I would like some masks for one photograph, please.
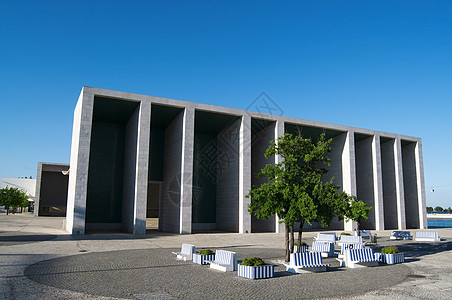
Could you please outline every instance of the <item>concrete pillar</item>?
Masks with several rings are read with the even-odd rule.
[[[277,122],[276,120],[275,133],[275,139],[276,139],[284,135],[285,132],[284,121],[282,121],[278,120]],[[280,225],[280,220],[278,216],[275,216],[275,232],[277,233],[281,233],[285,232],[285,225],[281,223]],[[275,164],[281,163],[282,159],[280,155],[276,155],[275,158]]]
[[[344,191],[351,195],[355,195],[355,197],[357,193],[356,182],[356,174],[355,155],[355,151],[354,132],[350,131],[346,132],[346,137],[342,154],[342,179],[343,177],[342,186]],[[344,231],[351,231],[355,230],[357,226],[356,222],[348,221],[344,220]]]
[[[380,135],[374,135],[372,142],[372,156],[373,170],[374,192],[374,198],[375,224],[376,230],[384,230],[384,222],[383,185],[382,169],[381,162],[381,154]]]
[[[151,107],[151,103],[141,101],[138,119],[138,130],[136,156],[135,188],[134,194],[135,194],[134,216],[133,233],[142,235],[146,233],[146,214],[147,202],[149,155],[150,135]]]
[[[416,174],[417,184],[417,188],[419,215],[419,225],[420,229],[427,229],[426,203],[425,188],[424,175],[423,158],[422,145],[421,141],[416,142],[415,154]]]
[[[164,166],[162,190],[162,198],[159,209],[159,230],[166,232],[181,233],[181,212],[182,194],[181,192],[183,184],[181,176],[183,172],[182,165],[182,153],[184,138],[184,116],[185,112],[181,111],[171,122],[165,129],[164,148]]]
[[[140,107],[137,107],[133,114],[130,118],[126,126],[126,131],[124,143],[124,163],[123,184],[122,207],[121,229],[125,232],[136,234],[135,227],[136,218],[135,213],[137,206],[136,190],[137,186],[137,168],[138,154],[139,132],[139,123]]]
[[[402,156],[401,139],[396,137],[394,145],[394,153],[395,175],[396,192],[397,206],[397,217],[398,229],[401,230],[406,229],[405,206],[405,202],[403,180],[403,167]]]
[[[195,110],[192,108],[187,107],[184,112],[183,121],[182,148],[181,182],[181,194],[180,199],[181,203],[180,210],[180,234],[188,234],[192,232],[192,194],[193,172],[194,144]]]
[[[36,184],[35,193],[34,210],[33,214],[36,216],[39,216],[40,202],[41,185],[42,175],[42,165],[44,165],[40,162],[38,162],[37,169]]]
[[[239,233],[251,233],[251,216],[248,211],[248,206],[250,202],[250,198],[245,197],[249,192],[251,188],[251,117],[248,115],[243,115],[241,121],[239,136]]]
[[[66,229],[69,233],[76,234],[85,234],[85,221],[88,177],[90,146],[94,99],[94,95],[88,89],[83,88],[74,111],[74,117],[72,137],[70,165],[66,223]]]

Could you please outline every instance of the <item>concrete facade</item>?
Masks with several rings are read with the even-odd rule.
[[[421,138],[268,114],[183,101],[84,87],[74,112],[74,120],[66,229],[73,234],[83,234],[97,220],[86,219],[87,207],[94,207],[119,195],[88,196],[90,187],[88,175],[97,155],[90,160],[93,151],[108,153],[108,149],[99,149],[100,137],[92,134],[94,124],[100,121],[112,124],[109,130],[115,133],[125,150],[115,153],[114,160],[123,163],[123,172],[119,174],[107,170],[106,177],[116,175],[115,185],[121,185],[122,201],[118,206],[112,207],[114,216],[120,216],[121,231],[144,235],[146,231],[146,211],[148,199],[148,183],[152,181],[148,171],[153,170],[162,162],[161,179],[161,196],[159,202],[159,230],[183,234],[199,231],[221,231],[242,233],[257,232],[283,232],[283,228],[276,216],[267,220],[257,220],[248,213],[247,205],[251,199],[245,197],[251,186],[261,184],[263,180],[253,177],[266,163],[280,163],[280,157],[267,160],[262,156],[271,141],[295,128],[315,136],[324,131],[334,139],[330,156],[332,161],[328,175],[347,192],[357,197],[373,207],[368,220],[362,223],[362,228],[375,230],[417,228],[426,228],[425,197]],[[160,146],[163,153],[157,158],[151,149],[151,131],[158,128],[165,134]],[[335,220],[329,228],[340,230],[353,230],[356,224]],[[103,114],[101,104],[121,107],[109,113]],[[104,220],[104,229],[118,221]],[[112,184],[106,179],[100,182],[106,185]],[[203,157],[210,157],[209,162],[203,161]],[[130,109],[129,114],[120,108]]]

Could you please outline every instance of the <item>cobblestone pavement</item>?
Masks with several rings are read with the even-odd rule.
[[[448,239],[439,243],[417,243],[413,241],[388,241],[389,232],[378,232],[378,244],[373,248],[377,250],[386,245],[396,245],[408,256],[407,263],[395,265],[386,265],[373,268],[351,269],[341,268],[333,258],[325,260],[332,265],[327,272],[295,275],[285,272],[281,265],[277,264],[275,278],[262,280],[251,280],[238,277],[236,272],[224,273],[187,262],[177,261],[171,251],[180,250],[180,243],[194,243],[198,248],[227,249],[237,252],[239,259],[252,256],[259,256],[269,263],[280,263],[284,253],[282,247],[284,238],[283,234],[203,234],[179,235],[155,233],[141,237],[125,234],[93,234],[74,238],[64,233],[60,226],[63,220],[16,216],[0,216],[0,299],[221,299],[273,299],[292,298],[313,299],[326,297],[336,299],[452,299],[452,230],[437,230]],[[304,239],[309,243],[316,232],[304,233]]]
[[[232,298],[241,299],[260,299],[264,298],[279,299],[288,297],[293,298],[300,298],[329,297],[349,294],[352,283],[359,281],[359,287],[354,288],[354,293],[362,293],[394,285],[403,281],[412,271],[402,264],[375,268],[349,269],[334,267],[330,268],[330,272],[298,275],[288,274],[280,264],[276,269],[276,277],[271,279],[252,281],[237,276],[237,272],[224,273],[212,270],[207,266],[201,266],[188,262],[177,261],[171,252],[179,249],[164,249],[146,249],[106,252],[64,257],[37,263],[25,268],[25,276],[39,283],[60,288],[97,295],[124,298],[139,294],[167,294],[177,298],[198,299]],[[266,262],[281,258],[282,251],[253,248],[228,248],[237,252],[240,258],[255,256],[263,257]],[[330,259],[331,264],[336,261]]]

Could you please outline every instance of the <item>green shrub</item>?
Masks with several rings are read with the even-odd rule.
[[[301,242],[301,246],[306,246],[307,244],[305,242]],[[294,242],[294,246],[298,246],[298,243],[296,242]]]
[[[261,266],[265,265],[264,261],[261,258],[257,257],[253,257],[249,258],[245,258],[242,262],[241,265],[248,266]]]
[[[342,232],[341,235],[350,236],[352,235],[350,233]]]
[[[209,249],[204,249],[206,250],[201,250],[199,253],[202,255],[210,255],[215,253],[213,251]]]
[[[382,254],[394,254],[399,253],[398,249],[395,247],[384,247],[382,250]]]

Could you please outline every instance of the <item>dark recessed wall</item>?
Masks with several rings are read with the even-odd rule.
[[[122,223],[123,196],[124,178],[124,158],[126,139],[126,130],[128,122],[139,106],[137,102],[119,100],[99,97],[95,97],[94,102],[93,118],[90,149],[89,169],[88,176],[88,186],[86,206],[86,223]]]
[[[88,188],[86,212],[86,223],[121,223],[122,211],[123,178],[124,168],[124,156],[125,126],[120,124],[97,122],[93,122],[91,144],[89,169],[88,180]]]
[[[66,214],[67,199],[68,187],[68,182],[69,176],[64,176],[61,172],[47,171],[42,171],[41,178],[41,183],[39,205],[39,216],[59,216],[64,217]]]
[[[216,223],[216,191],[217,169],[217,139],[216,135],[211,134],[195,133],[194,142],[194,163],[192,199],[192,223]]]

